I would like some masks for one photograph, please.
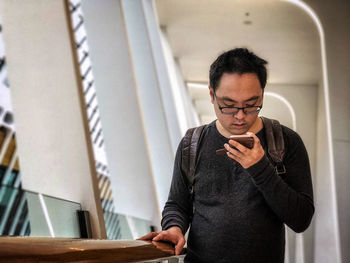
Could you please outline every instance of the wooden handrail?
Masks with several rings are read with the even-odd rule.
[[[174,247],[166,243],[135,240],[107,240],[85,239],[52,238],[46,237],[0,237],[0,262],[90,262],[139,262],[166,257],[170,257],[174,255]]]

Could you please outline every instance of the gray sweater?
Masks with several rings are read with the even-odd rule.
[[[298,134],[282,125],[286,151],[284,164],[288,173],[278,176],[266,155],[257,163],[246,170],[238,163],[231,160],[225,155],[216,155],[215,150],[222,148],[227,139],[218,132],[214,120],[206,130],[198,152],[198,161],[195,175],[193,203],[189,193],[186,177],[181,168],[181,158],[182,140],[177,150],[170,193],[163,211],[162,228],[167,229],[172,226],[179,226],[184,234],[190,226],[185,262],[265,262],[269,263],[278,262],[284,262],[285,234],[284,223],[296,232],[303,232],[310,224],[314,211],[312,185],[309,162],[306,150],[302,141]],[[256,134],[260,140],[265,152],[267,152],[264,128]]]

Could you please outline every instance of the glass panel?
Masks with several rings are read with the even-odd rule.
[[[65,237],[69,238],[80,237],[80,232],[78,219],[76,210],[81,210],[81,204],[68,201],[47,196],[44,196],[43,198],[45,202],[50,220],[52,225],[55,236],[60,237]]]
[[[132,225],[134,234],[134,238],[138,238],[150,232],[151,230],[151,221],[146,220],[134,217],[128,216],[127,217],[127,221],[129,222],[129,226]]]
[[[30,236],[51,236],[49,228],[45,218],[45,215],[42,208],[39,198],[38,194],[30,192],[26,192],[26,196],[28,204],[29,220],[31,228]]]
[[[113,213],[109,213],[109,214],[114,215],[114,220],[112,223],[108,221],[104,221],[106,222],[106,226],[108,225],[109,227],[113,226],[113,224],[117,225],[116,232],[114,230],[115,235],[114,239],[133,239],[133,237],[132,233],[125,216]],[[108,236],[109,239],[113,239],[113,236]],[[113,230],[110,234],[110,235],[113,234]]]
[[[25,191],[10,186],[2,185],[0,188],[0,235],[33,236],[49,236],[73,238],[80,238],[80,232],[77,214],[77,210],[81,210],[81,204],[47,196],[42,196],[36,193]]]
[[[150,232],[151,230],[151,221],[146,220],[130,216],[119,214],[109,212],[105,211],[104,213],[104,217],[106,225],[106,230],[108,239],[135,239],[140,237]]]

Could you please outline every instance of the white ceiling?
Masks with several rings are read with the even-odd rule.
[[[174,55],[178,59],[185,82],[193,82],[208,83],[208,73],[210,65],[217,56],[224,51],[236,47],[246,47],[269,62],[268,67],[269,76],[268,83],[317,85],[319,83],[321,70],[319,37],[316,26],[309,16],[301,9],[287,2],[276,0],[156,0],[157,11],[160,25],[165,28],[168,40]],[[207,96],[208,92],[203,90],[202,92],[190,91],[194,100],[194,104],[201,105],[198,109],[204,108],[203,103],[196,100],[204,100],[203,93]],[[248,25],[243,22],[250,21]]]

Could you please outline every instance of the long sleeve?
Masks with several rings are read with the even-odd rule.
[[[302,232],[306,230],[310,223],[314,212],[313,195],[311,175],[309,161],[306,149],[299,135],[293,132],[288,132],[289,136],[284,136],[286,144],[287,153],[284,159],[284,163],[287,173],[281,176],[277,175],[276,171],[266,156],[266,155],[257,163],[246,170],[251,176],[254,183],[264,197],[269,206],[280,219],[283,222],[296,232]]]
[[[189,226],[192,214],[192,203],[191,196],[189,192],[186,177],[183,173],[181,168],[182,150],[182,140],[178,147],[175,159],[171,186],[167,202],[162,213],[162,220],[161,225],[164,230],[169,228],[172,226],[179,226],[182,230],[183,233],[185,233]]]

